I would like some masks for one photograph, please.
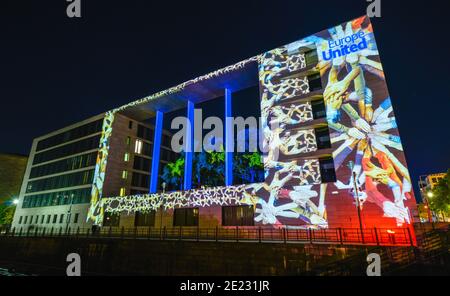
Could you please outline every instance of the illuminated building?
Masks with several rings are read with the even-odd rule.
[[[381,228],[389,230],[399,227],[410,227],[414,219],[411,212],[417,210],[406,162],[371,23],[367,17],[361,17],[205,75],[109,111],[104,116],[102,133],[99,137],[100,144],[93,180],[87,219],[97,225],[126,227],[133,226],[192,226],[205,227],[228,226],[253,226],[297,228]],[[185,156],[184,191],[160,193],[161,185],[157,177],[160,149],[154,149],[152,156],[151,177],[148,194],[134,194],[110,189],[108,183],[111,167],[119,166],[117,156],[124,153],[113,146],[114,139],[124,138],[125,134],[119,136],[114,123],[124,117],[140,122],[154,119],[156,133],[146,136],[158,147],[161,140],[162,125],[164,114],[187,108],[187,119],[194,123],[195,105],[225,96],[225,118],[232,114],[231,99],[236,92],[259,85],[260,104],[265,143],[269,150],[264,155],[265,181],[257,184],[233,185],[232,152],[227,150],[225,158],[225,186],[192,189],[192,152],[188,148]],[[228,124],[225,133],[225,146],[231,140],[231,133]],[[187,137],[186,147],[191,147],[193,143],[192,135]]]
[[[86,218],[89,209],[96,162],[99,155],[99,142],[102,135],[102,130],[104,115],[98,115],[40,137],[34,139],[25,173],[13,226],[17,228],[41,230],[45,227],[48,232],[52,227],[57,231],[61,228],[89,228],[91,224]],[[144,193],[148,192],[149,175],[153,143],[147,139],[154,133],[154,127],[128,118],[124,116],[117,115],[113,126],[116,132],[110,137],[110,147],[108,175],[105,179],[104,192],[109,195],[123,195]],[[160,161],[163,165],[175,157],[169,148],[170,140],[170,134],[163,130],[162,157]]]
[[[419,185],[422,202],[418,207],[421,221],[426,221],[430,222],[443,220],[446,221],[446,217],[443,214],[441,215],[434,213],[431,209],[429,203],[430,198],[433,198],[433,190],[437,185],[441,179],[445,178],[446,174],[444,173],[439,173],[435,174],[425,175],[419,177],[418,185]]]

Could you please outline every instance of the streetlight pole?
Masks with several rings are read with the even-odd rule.
[[[163,195],[161,200],[162,200],[160,207],[160,226],[162,229],[163,213],[163,204],[165,192],[166,184],[164,181],[162,184],[163,191]]]
[[[424,199],[425,204],[427,212],[429,223],[432,223],[432,213],[430,207],[428,196],[426,192],[426,186],[424,186],[425,182],[422,178],[425,177],[425,178],[428,176],[420,176],[419,179],[419,184],[423,199]]]
[[[353,177],[354,189],[356,196],[357,213],[358,213],[359,224],[361,233],[362,242],[364,245],[364,237],[362,221],[361,216],[361,209],[359,197],[359,192],[357,184],[357,179],[356,172],[353,172]]]
[[[71,216],[71,213],[73,201],[74,194],[72,193],[70,196],[70,203],[68,212],[66,228],[66,235],[68,232]]]

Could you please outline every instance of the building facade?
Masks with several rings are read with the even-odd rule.
[[[58,231],[62,229],[89,228],[92,224],[87,218],[90,203],[96,164],[100,152],[99,147],[104,118],[102,114],[34,139],[28,163],[25,172],[19,197],[19,202],[14,218],[13,227],[24,231],[44,229]],[[103,189],[105,194],[122,196],[140,193],[147,193],[150,176],[150,165],[153,146],[151,135],[154,131],[154,126],[118,115],[114,123],[114,134],[111,135],[110,144],[109,166]],[[163,157],[160,161],[163,165],[175,157],[169,149],[170,134],[164,131],[164,139],[162,147]]]
[[[99,147],[91,184],[90,205],[82,215],[92,223],[109,227],[225,227],[229,226],[316,229],[343,228],[381,228],[392,234],[394,228],[410,228],[415,219],[416,206],[408,170],[370,19],[365,16],[359,18],[250,58],[107,112],[104,117],[101,131],[98,135]],[[225,154],[225,186],[192,189],[192,160],[194,140],[195,105],[224,96],[226,118],[231,117],[233,93],[259,85],[261,117],[265,151],[263,157],[265,172],[265,182],[233,186],[233,151],[227,150]],[[163,114],[185,108],[190,127],[184,147],[184,191],[158,192],[160,186],[157,176],[160,169],[161,149],[153,149],[151,166],[145,165],[140,173],[151,172],[150,183],[139,183],[138,187],[120,191],[124,186],[119,174],[127,160],[126,146],[117,145],[127,137],[125,122],[129,119],[139,122],[155,120],[155,132],[148,136],[153,137],[154,147],[161,147]],[[225,147],[233,138],[232,125],[225,125]],[[149,194],[141,194],[148,188]]]

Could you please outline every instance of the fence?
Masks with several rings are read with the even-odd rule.
[[[382,228],[364,229],[362,233],[360,229],[346,228],[320,229],[279,229],[259,227],[223,227],[209,228],[187,227],[174,227],[166,228],[143,227],[129,228],[105,227],[97,229],[89,229],[53,228],[48,229],[44,228],[27,229],[17,228],[0,230],[0,236],[21,237],[68,237],[80,239],[92,237],[122,239],[139,239],[172,240],[216,241],[253,242],[262,242],[327,244],[356,245],[397,246],[411,246],[415,245],[414,241],[409,228],[381,229]]]

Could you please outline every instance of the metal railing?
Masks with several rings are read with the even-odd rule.
[[[211,228],[189,227],[164,227],[160,228],[150,227],[121,228],[117,227],[103,227],[93,231],[93,229],[53,227],[49,229],[43,228],[16,228],[0,230],[0,237],[67,237],[80,239],[93,237],[117,239],[138,239],[171,240],[210,241],[259,242],[298,243],[325,244],[358,245],[389,246],[411,246],[415,245],[412,235],[409,228],[381,229],[383,228],[364,229],[362,234],[360,229],[352,228],[308,229],[298,229],[254,227],[219,227]]]

